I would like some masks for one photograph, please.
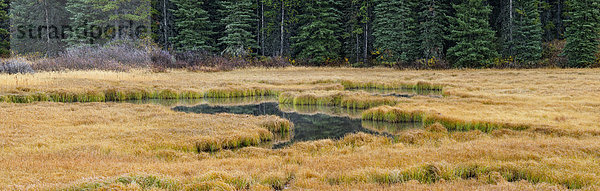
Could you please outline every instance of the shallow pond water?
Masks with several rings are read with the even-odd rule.
[[[411,123],[393,123],[371,122],[364,122],[352,112],[360,112],[355,110],[347,113],[343,112],[348,110],[340,108],[325,108],[323,107],[314,109],[309,113],[301,111],[295,111],[293,106],[283,106],[275,102],[264,102],[260,103],[243,105],[225,105],[203,104],[195,106],[177,106],[172,109],[176,111],[209,114],[225,113],[255,115],[255,116],[268,115],[275,115],[287,119],[292,122],[294,126],[291,134],[287,140],[276,143],[271,147],[276,148],[280,148],[297,142],[318,140],[325,139],[338,139],[343,137],[348,134],[361,132],[379,135],[390,136],[403,130],[414,128],[420,128],[421,124]],[[329,114],[328,111],[335,111]]]

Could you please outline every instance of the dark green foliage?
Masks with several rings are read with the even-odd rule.
[[[171,0],[153,0],[152,3],[152,38],[157,44],[161,45],[163,49],[167,50],[172,48],[173,40],[172,38],[174,37],[176,28],[174,22],[174,17],[171,9],[175,7],[175,6]]]
[[[400,0],[378,0],[375,9],[374,30],[373,35],[375,38],[374,43],[374,47],[376,51],[380,53],[379,60],[386,62],[394,62],[400,60],[402,43],[398,40],[401,36],[400,30],[401,22],[400,7],[401,3]]]
[[[375,8],[374,34],[375,40],[374,45],[379,54],[379,59],[386,62],[395,62],[399,61],[411,63],[421,57],[421,44],[419,32],[420,31],[417,9],[418,11],[419,2],[415,0],[381,0]]]
[[[12,0],[0,0],[0,56],[7,56],[12,51],[18,53],[39,53],[34,55],[55,56],[68,47],[84,44],[104,44],[125,39],[126,35],[112,30],[98,38],[91,38],[85,31],[90,24],[102,26],[133,22],[151,26],[153,40],[165,50],[204,52],[209,54],[220,52],[226,56],[250,58],[256,56],[290,56],[299,63],[307,62],[312,65],[335,64],[341,63],[356,66],[370,66],[373,58],[382,63],[402,67],[429,68],[438,63],[451,63],[455,67],[501,67],[497,63],[505,63],[512,67],[541,66],[542,43],[567,38],[568,44],[563,54],[569,58],[569,67],[589,67],[596,59],[600,25],[598,0],[504,0],[500,1],[476,0],[316,0],[299,1],[287,0],[226,0],[204,1],[179,0]],[[8,28],[10,24],[8,14],[16,27],[19,23],[36,27],[67,25],[73,27],[74,31],[66,31],[68,39],[50,39],[48,33],[41,33],[38,38],[21,39],[11,38]],[[546,59],[543,65],[560,65],[556,59]],[[492,60],[496,60],[495,65],[488,65]]]
[[[571,67],[589,67],[596,59],[595,55],[598,51],[600,35],[600,1],[596,0],[571,0],[568,4],[570,9],[569,14],[570,17],[567,21],[568,25],[566,29],[566,37],[567,43],[564,52],[569,60],[567,64]]]
[[[410,63],[416,60],[421,57],[420,45],[421,45],[420,39],[418,15],[417,11],[419,3],[419,0],[402,0],[400,8],[400,16],[401,28],[399,28],[400,34],[401,53],[400,57],[401,61],[406,63]]]
[[[454,67],[482,67],[493,58],[497,57],[497,53],[493,47],[494,31],[492,31],[489,25],[489,16],[491,12],[491,7],[485,4],[484,0],[461,0],[459,4],[453,4],[452,6],[456,12],[454,16],[449,18],[451,22],[449,39],[456,43],[453,47],[449,48],[447,54],[450,59],[454,62]]]
[[[8,0],[0,0],[0,57],[8,57],[10,54],[9,29],[10,23],[8,15]]]
[[[191,0],[171,0],[177,8],[171,10],[175,18],[175,22],[174,24],[177,30],[177,34],[173,38],[176,50],[181,51],[214,51],[214,40],[210,37],[213,35],[212,26],[209,19],[208,12],[202,9],[203,1]]]
[[[250,55],[255,48],[257,48],[255,37],[252,33],[254,24],[256,23],[255,15],[253,15],[252,2],[249,0],[239,0],[235,1],[223,1],[224,13],[227,16],[220,21],[225,24],[226,24],[224,33],[226,35],[218,40],[225,48],[222,54],[236,57]]]
[[[335,7],[339,6],[337,2],[333,0],[318,1],[312,0],[310,1],[305,1],[303,13],[299,18],[306,22],[299,28],[299,32],[297,36],[293,37],[294,42],[293,47],[297,52],[297,58],[307,60],[313,64],[322,64],[326,62],[338,59],[341,46],[341,42],[339,40],[339,24],[341,12]]]
[[[420,34],[422,53],[422,58],[428,59],[433,58],[443,59],[444,55],[444,38],[446,33],[447,19],[447,7],[442,0],[423,0],[420,4],[420,10],[419,15],[421,22],[419,30]]]
[[[543,31],[541,26],[538,2],[537,0],[515,0],[516,10],[515,8],[514,31],[514,43],[514,56],[517,61],[527,63],[536,62],[541,58],[542,48],[542,35]]]

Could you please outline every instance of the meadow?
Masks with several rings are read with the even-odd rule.
[[[251,68],[220,72],[191,72],[177,69],[158,74],[148,70],[132,70],[127,72],[89,71],[38,72],[34,74],[0,75],[0,190],[276,190],[286,189],[341,190],[356,189],[399,190],[560,190],[571,189],[600,190],[600,69],[466,70],[418,70],[288,67],[275,69]],[[336,140],[330,139],[297,143],[281,149],[273,149],[263,146],[278,138],[277,133],[293,131],[293,124],[279,117],[224,114],[198,114],[177,112],[166,106],[114,102],[127,100],[248,97],[249,96],[278,96],[278,102],[296,107],[325,105],[366,110],[357,116],[366,121],[398,122],[415,121],[425,124],[425,128],[402,131],[391,137],[358,133]],[[411,97],[378,97],[364,91],[347,91],[356,88],[425,90],[440,91],[441,96],[416,95]]]

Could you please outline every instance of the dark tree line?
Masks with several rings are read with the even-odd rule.
[[[452,67],[485,67],[506,62],[520,67],[542,62],[544,58],[544,43],[567,40],[562,56],[568,60],[564,65],[572,67],[590,67],[598,60],[597,56],[600,36],[600,0],[499,0],[495,1],[477,0],[307,0],[303,1],[285,0],[214,0],[208,1],[186,0],[135,0],[150,5],[147,10],[125,6],[130,2],[123,0],[72,0],[40,1],[12,0],[10,12],[8,0],[0,0],[0,44],[0,54],[6,55],[10,47],[8,40],[9,18],[25,21],[31,17],[42,18],[36,21],[40,26],[55,23],[106,23],[132,20],[140,22],[151,17],[151,38],[164,49],[176,52],[199,51],[237,57],[280,56],[293,58],[299,62],[315,65],[322,65],[334,63],[350,63],[360,65],[383,64],[387,65],[412,64],[434,65],[448,62]],[[93,40],[76,32],[69,32],[69,38],[60,42],[66,47],[89,42]],[[45,43],[43,37],[33,42],[13,42],[13,46],[38,47],[31,44],[49,44],[52,39],[46,34]],[[99,42],[107,42],[111,39],[118,39],[120,33],[113,34]],[[67,20],[53,17],[57,12],[69,15]],[[29,12],[32,7],[41,11]]]

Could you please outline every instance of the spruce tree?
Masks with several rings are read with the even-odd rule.
[[[339,59],[339,56],[341,45],[339,38],[340,30],[339,24],[341,12],[337,9],[338,3],[333,0],[311,0],[305,2],[303,13],[299,18],[306,22],[299,28],[298,35],[293,38],[294,42],[293,47],[297,52],[297,57],[301,59],[305,59],[314,64],[322,64],[330,60],[334,60]]]
[[[566,29],[566,37],[567,43],[564,52],[569,60],[568,64],[571,67],[587,67],[596,61],[595,55],[598,51],[600,35],[599,31],[600,25],[600,0],[571,0],[569,3],[569,19],[566,21],[568,25]]]
[[[0,0],[0,57],[8,57],[10,54],[10,41],[9,43],[10,38],[9,29],[10,23],[8,15],[8,5],[7,0]]]
[[[101,17],[98,11],[96,6],[94,0],[67,0],[66,9],[71,15],[69,19],[72,30],[67,32],[68,38],[64,40],[72,47],[76,46],[95,43],[94,41],[95,39],[91,37],[91,35],[86,34],[91,26],[89,25],[94,25],[98,24],[97,19]]]
[[[374,30],[373,35],[375,39],[373,44],[376,51],[380,54],[378,60],[385,62],[395,62],[401,59],[402,48],[401,50],[402,44],[399,40],[402,34],[400,33],[401,21],[400,8],[401,0],[378,0],[375,9],[375,17],[373,23]]]
[[[491,7],[485,4],[483,0],[461,0],[459,4],[453,4],[452,6],[456,12],[454,16],[449,18],[451,22],[449,39],[455,42],[455,45],[448,49],[447,55],[453,62],[454,67],[479,67],[484,66],[484,64],[497,56],[497,52],[493,48],[494,31],[492,31],[489,25],[489,16],[491,12]]]
[[[226,24],[224,34],[224,36],[219,39],[220,42],[225,48],[222,54],[236,57],[250,55],[254,49],[258,48],[254,35],[251,33],[254,29],[253,27],[256,22],[252,8],[252,2],[249,0],[235,0],[233,1],[224,1],[223,4],[224,10],[227,15],[221,22]]]
[[[152,39],[161,46],[165,49],[172,49],[174,43],[173,38],[175,35],[176,28],[174,22],[174,18],[172,10],[175,6],[171,0],[152,0],[152,21],[151,25],[152,31]]]
[[[514,27],[513,39],[514,51],[512,51],[516,60],[520,62],[530,63],[537,61],[541,58],[542,48],[542,35],[543,31],[541,25],[538,4],[540,3],[536,0],[516,0],[515,3]]]
[[[421,22],[419,30],[422,52],[422,57],[428,59],[433,58],[444,59],[444,40],[446,32],[447,20],[446,21],[447,8],[442,0],[423,0],[420,4],[420,14],[419,14]]]
[[[209,19],[208,12],[202,9],[203,1],[191,0],[172,0],[173,3],[177,8],[171,10],[175,19],[174,23],[177,33],[173,39],[176,50],[181,51],[214,51],[214,45],[215,43],[211,37],[213,34],[212,25]]]
[[[421,44],[419,30],[419,25],[417,9],[419,0],[402,0],[400,8],[400,20],[401,28],[397,29],[400,31],[400,35],[401,53],[400,58],[402,62],[408,63],[412,62],[422,57],[421,50]]]

